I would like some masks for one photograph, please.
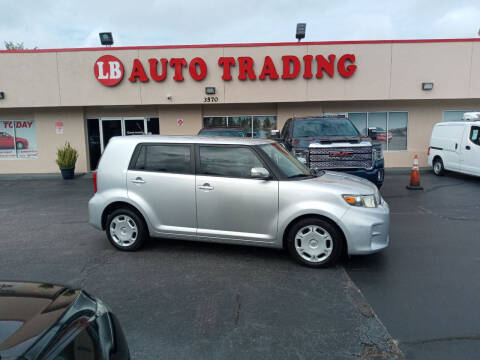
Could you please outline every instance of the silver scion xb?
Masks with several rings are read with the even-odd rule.
[[[89,221],[95,228],[106,231],[107,238],[117,249],[130,251],[136,250],[150,237],[181,239],[261,246],[287,249],[296,261],[312,267],[322,267],[334,264],[342,254],[368,254],[387,248],[389,241],[389,208],[374,184],[360,178],[342,173],[324,172],[312,175],[309,170],[278,143],[269,140],[240,138],[160,136],[130,136],[112,138],[103,154],[94,177],[95,194],[89,202]]]

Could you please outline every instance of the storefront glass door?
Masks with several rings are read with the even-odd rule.
[[[145,127],[145,119],[143,118],[125,118],[123,119],[124,123],[124,130],[123,135],[142,135],[146,134]]]
[[[138,117],[105,117],[101,118],[87,119],[88,149],[89,151],[90,169],[95,170],[101,155],[111,138],[115,136],[142,135],[148,134],[159,135],[159,119],[154,117],[150,118]]]
[[[112,137],[117,136],[122,136],[122,119],[101,119],[100,124],[101,151],[103,152],[109,141]]]

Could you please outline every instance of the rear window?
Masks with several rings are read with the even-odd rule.
[[[191,158],[191,147],[188,145],[160,145],[149,144],[145,145],[141,145],[137,159],[131,169],[135,170],[176,173],[187,174],[192,173]]]

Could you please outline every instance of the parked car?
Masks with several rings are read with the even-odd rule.
[[[314,116],[312,117],[299,117],[288,119],[276,140],[283,144],[287,150],[291,152],[310,168],[316,170],[331,170],[340,171],[368,179],[380,188],[384,180],[384,160],[381,144],[372,144],[371,140],[377,140],[376,128],[369,129],[370,138],[364,138],[352,122],[343,116]]]
[[[480,176],[480,121],[466,121],[464,122],[443,122],[435,125],[432,132],[428,154],[428,164],[432,167],[435,174],[439,176],[443,175],[445,170],[453,171],[473,175]]]
[[[320,267],[334,264],[342,254],[369,254],[385,248],[389,242],[389,208],[376,187],[369,181],[346,174],[324,171],[315,175],[277,142],[265,139],[251,139],[161,136],[113,137],[104,152],[94,177],[95,194],[89,201],[89,223],[97,229],[106,231],[106,236],[113,246],[121,250],[137,250],[149,236],[155,237],[262,246],[276,248],[287,248],[295,260],[308,266]]]
[[[10,134],[6,132],[0,132],[0,148],[12,149],[15,148],[15,143],[17,149],[27,149],[29,145],[27,139],[19,137],[15,137]]]
[[[80,290],[58,285],[43,283],[6,282],[0,280],[0,359],[5,360],[45,359],[52,360],[126,360],[130,358],[128,347],[121,327],[116,317],[103,302]]]
[[[207,136],[218,136],[237,137],[246,137],[246,135],[243,129],[241,128],[204,128],[199,131],[198,135]]]
[[[377,128],[370,128],[370,131],[372,131],[372,129],[376,129],[376,140],[390,143],[393,138],[393,136],[391,132],[388,132],[384,129],[380,127],[375,127]],[[363,130],[363,133],[367,133],[367,129],[365,127]]]

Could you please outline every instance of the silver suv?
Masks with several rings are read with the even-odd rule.
[[[238,138],[166,136],[130,136],[112,138],[103,154],[94,177],[95,194],[89,202],[89,221],[95,228],[106,231],[107,238],[117,249],[130,251],[136,250],[150,237],[168,238],[249,245],[288,249],[294,260],[312,267],[322,267],[334,264],[342,254],[368,254],[387,248],[389,241],[389,208],[372,182],[347,174],[325,171],[314,175],[282,146],[271,140]]]

